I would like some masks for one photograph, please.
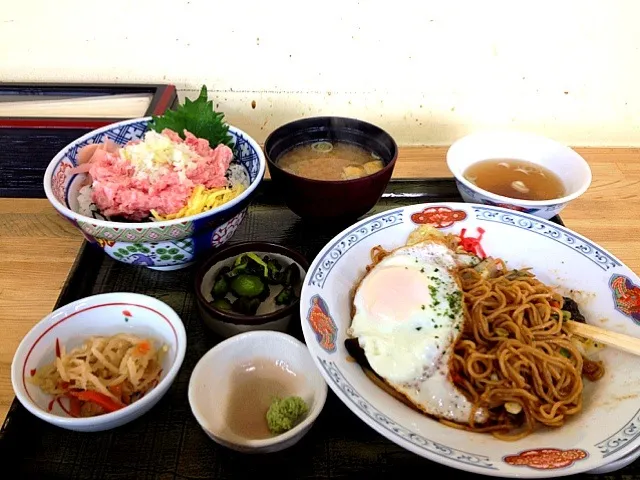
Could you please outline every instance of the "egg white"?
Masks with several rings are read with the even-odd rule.
[[[462,308],[462,292],[451,271],[458,265],[457,254],[442,244],[427,241],[396,249],[371,269],[358,286],[353,299],[354,314],[349,332],[351,336],[357,338],[373,370],[389,384],[425,413],[461,423],[468,422],[473,411],[472,405],[450,380],[449,367],[454,346],[464,327],[464,316]],[[486,414],[479,410],[474,421],[482,422]]]

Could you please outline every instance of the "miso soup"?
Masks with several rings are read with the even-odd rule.
[[[492,159],[478,162],[468,167],[464,172],[464,177],[478,187],[491,193],[515,199],[535,201],[557,199],[566,195],[566,189],[561,179],[554,173],[546,168],[528,161],[511,159]]]
[[[277,163],[282,169],[292,174],[311,179],[330,181],[348,180],[363,177],[379,171],[384,167],[383,161],[375,154],[359,146],[344,142],[336,142],[322,141],[299,145],[285,152],[278,158]]]

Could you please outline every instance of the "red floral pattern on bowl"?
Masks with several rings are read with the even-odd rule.
[[[67,171],[73,167],[73,166],[69,161],[65,159],[60,164],[57,170],[52,179],[51,185],[52,191],[57,200],[65,205],[66,184],[67,176]]]
[[[580,449],[570,449],[564,450],[553,448],[542,448],[523,451],[516,455],[505,456],[504,460],[507,464],[515,466],[525,466],[537,469],[555,469],[564,468],[570,466],[575,462],[583,459],[587,457],[587,452]]]
[[[462,210],[454,210],[448,207],[440,206],[435,206],[433,207],[429,207],[420,212],[415,213],[411,215],[411,219],[414,223],[422,225],[425,224],[429,224],[437,228],[446,228],[451,226],[456,222],[464,220],[468,215]]]

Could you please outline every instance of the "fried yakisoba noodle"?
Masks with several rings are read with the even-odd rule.
[[[481,426],[471,423],[471,429],[477,431],[490,431],[497,437],[509,440],[519,439],[531,433],[538,423],[551,427],[559,427],[571,416],[582,411],[583,374],[588,374],[591,380],[598,380],[605,373],[602,364],[584,358],[576,341],[563,324],[568,314],[563,310],[564,298],[539,280],[528,270],[507,270],[502,260],[496,260],[499,266],[492,276],[483,275],[484,270],[471,267],[459,270],[459,277],[463,291],[466,322],[462,337],[457,343],[451,369],[453,380],[474,403],[479,408],[484,407],[490,410],[490,421]]]
[[[581,320],[577,305],[537,279],[529,269],[509,270],[502,259],[489,258],[475,261],[457,271],[457,278],[463,294],[464,302],[465,327],[455,346],[450,371],[453,382],[475,406],[469,422],[464,425],[441,419],[443,423],[453,427],[478,432],[489,432],[501,440],[517,440],[530,434],[538,426],[561,427],[570,416],[580,413],[583,405],[583,377],[595,382],[604,375],[603,363],[588,359],[587,354],[599,347],[592,342],[571,334],[564,325],[574,311],[575,320]],[[461,254],[476,254],[478,246],[456,235],[445,235],[430,227],[420,227],[409,236],[408,245],[426,241],[435,241],[446,245]],[[372,265],[367,266],[368,271],[390,253],[378,245],[371,250]],[[489,419],[481,424],[473,423],[474,414],[477,409],[489,410]]]

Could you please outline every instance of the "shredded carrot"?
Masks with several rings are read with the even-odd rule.
[[[122,399],[122,383],[108,387],[109,390],[113,395],[119,399]]]
[[[70,404],[70,412],[71,416],[76,417],[80,417],[81,413],[81,403],[79,399],[77,397],[73,396],[69,396]]]
[[[137,352],[141,355],[148,353],[151,348],[151,346],[149,342],[145,340],[146,341],[140,342],[137,346]]]
[[[86,390],[84,391],[70,391],[68,395],[77,397],[79,400],[93,403],[100,406],[107,412],[112,412],[120,409],[124,407],[125,405],[119,402],[116,402],[110,398],[103,394],[95,391]]]

